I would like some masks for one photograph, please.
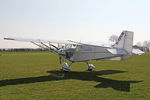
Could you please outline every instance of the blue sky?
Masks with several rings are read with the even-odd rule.
[[[150,40],[150,0],[0,0],[0,34],[0,48],[17,47],[31,47],[34,45],[27,43],[21,43],[9,41],[4,41],[1,37],[8,36],[14,37],[33,38],[47,39],[58,40],[66,40],[89,41],[108,41],[109,36],[113,34],[119,35],[123,30],[127,30],[134,31],[134,43],[139,41]]]

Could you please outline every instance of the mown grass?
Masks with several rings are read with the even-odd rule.
[[[91,72],[87,71],[86,63],[74,63],[71,67],[73,71],[68,73],[61,72],[61,65],[59,64],[58,57],[54,54],[47,52],[13,52],[9,53],[4,51],[0,57],[0,100],[149,100],[150,96],[150,54],[145,54],[141,56],[133,55],[130,59],[122,61],[93,61],[89,62],[92,63],[96,66],[95,70]]]

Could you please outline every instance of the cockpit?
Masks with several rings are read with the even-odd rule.
[[[65,54],[67,59],[70,59],[73,55],[75,51],[75,48],[69,48],[65,50]]]

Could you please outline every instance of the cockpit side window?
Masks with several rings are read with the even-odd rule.
[[[73,56],[75,49],[76,48],[70,48],[64,51],[66,51],[66,58],[69,59]]]

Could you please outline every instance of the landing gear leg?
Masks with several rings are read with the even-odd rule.
[[[91,71],[96,68],[93,64],[88,64],[88,61],[87,63],[88,71]]]
[[[72,62],[68,65],[65,61],[62,66],[63,71],[68,72],[72,71],[71,70],[70,66],[72,65]]]

